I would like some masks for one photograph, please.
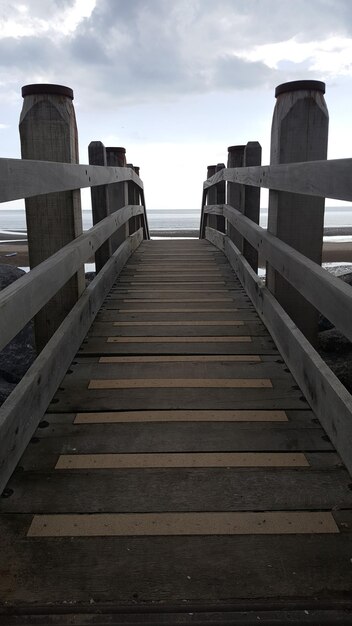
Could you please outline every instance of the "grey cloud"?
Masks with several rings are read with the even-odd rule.
[[[218,0],[98,0],[91,16],[80,24],[75,33],[63,39],[39,37],[11,38],[0,40],[0,70],[6,71],[9,67],[22,83],[33,81],[38,73],[49,77],[54,82],[69,84],[82,96],[82,102],[103,97],[113,106],[121,102],[134,102],[177,97],[190,93],[200,93],[217,90],[234,90],[273,86],[286,80],[308,77],[303,65],[282,64],[282,69],[272,70],[262,62],[250,63],[238,55],[239,50],[262,44],[283,41],[293,37],[303,41],[323,38],[333,34],[347,35],[352,28],[352,3],[347,0]],[[73,4],[74,0],[49,0],[45,4],[45,18]],[[29,3],[32,17],[44,13],[42,0],[33,0]]]

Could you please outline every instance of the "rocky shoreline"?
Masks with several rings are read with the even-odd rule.
[[[0,405],[6,400],[36,358],[33,324],[31,321],[0,353]],[[324,317],[320,315],[319,325],[318,351],[320,355],[348,390],[352,394],[352,343],[341,333]],[[24,270],[5,264],[0,264],[0,291],[25,274]],[[338,277],[352,287],[352,272],[348,271]],[[85,276],[88,284],[94,277],[94,272],[90,272]]]

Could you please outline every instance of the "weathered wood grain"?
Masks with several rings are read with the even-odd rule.
[[[125,167],[108,167],[89,165],[82,165],[70,163],[60,163],[45,161],[0,158],[0,177],[3,182],[0,194],[0,202],[5,202],[53,192],[58,192],[107,184],[126,181],[132,181],[142,190],[144,184],[132,169]]]
[[[345,335],[352,340],[352,290],[350,286],[329,273],[318,265],[246,218],[233,208],[225,205],[221,207],[214,207],[214,211],[221,211],[226,217],[260,252],[276,270]],[[222,250],[224,250],[222,239],[223,235],[215,235],[209,231],[207,237]],[[211,207],[206,207],[205,211],[212,210]]]
[[[274,165],[233,168],[221,170],[202,184],[205,190],[223,180],[258,187],[290,192],[343,200],[352,201],[352,187],[350,175],[352,164],[352,159],[336,159]]]
[[[0,348],[4,347],[34,316],[75,272],[101,245],[119,226],[127,221],[132,216],[143,212],[143,207],[126,207],[111,215],[100,222],[90,230],[62,248],[48,259],[13,283],[1,291],[0,298],[0,311],[2,323],[2,330],[0,342]]]
[[[309,343],[270,293],[263,285],[252,271],[231,241],[227,240],[226,245],[226,251],[230,261],[248,292],[261,318],[271,333],[285,360],[311,406],[316,413],[327,433],[350,472],[352,472],[352,460],[350,443],[352,436],[352,397]]]
[[[0,451],[0,492],[4,488],[22,453],[36,428],[88,329],[109,289],[128,258],[141,241],[143,231],[139,230],[123,244],[88,287],[80,299],[44,349],[17,386],[15,394],[11,394],[0,409],[0,438],[1,442]]]

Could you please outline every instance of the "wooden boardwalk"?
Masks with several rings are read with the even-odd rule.
[[[352,557],[352,480],[291,375],[223,254],[205,240],[176,241],[144,241],[128,262],[106,300],[0,501],[1,541],[1,624],[225,623],[225,616],[233,615],[231,623],[271,623],[268,616],[281,609],[301,623],[351,623]],[[132,618],[132,613],[155,612],[152,617]],[[192,614],[202,611],[204,621],[192,622]],[[81,621],[70,621],[70,614],[80,614]]]

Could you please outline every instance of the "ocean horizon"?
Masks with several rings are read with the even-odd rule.
[[[193,230],[199,228],[200,220],[200,210],[185,209],[179,210],[168,210],[158,209],[156,210],[147,210],[148,221],[150,230],[155,231],[164,231]],[[326,207],[325,212],[324,227],[350,227],[352,230],[352,205],[340,206]],[[24,209],[0,209],[0,231],[26,231],[26,221]],[[92,227],[92,215],[89,209],[82,210],[83,225],[84,231]],[[268,208],[262,208],[260,215],[260,225],[265,228],[267,224]]]

